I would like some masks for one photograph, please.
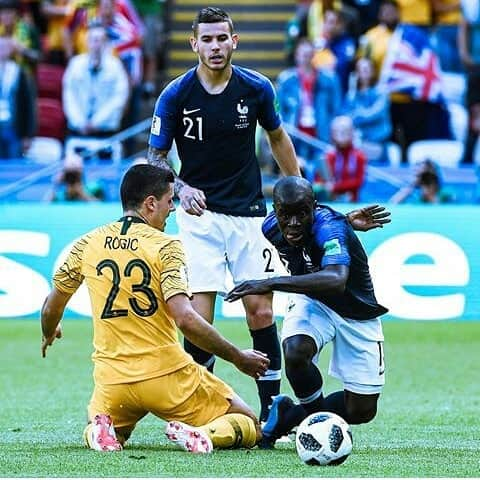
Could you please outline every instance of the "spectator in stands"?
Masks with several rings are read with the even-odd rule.
[[[352,8],[355,12],[358,19],[358,33],[362,34],[369,29],[376,25],[377,21],[380,4],[380,0],[342,0],[343,9],[348,6]]]
[[[129,14],[136,16],[133,20],[122,7],[122,2],[118,3],[118,0],[99,0],[97,14],[97,18],[105,28],[108,48],[122,61],[128,76],[130,85],[130,94],[127,108],[123,117],[122,128],[128,128],[139,121],[140,107],[143,76],[143,63],[142,40],[144,32],[144,26],[133,7]],[[134,138],[130,138],[124,144],[127,157],[134,153],[135,145]]]
[[[129,90],[128,78],[121,61],[106,50],[106,36],[105,29],[100,23],[91,23],[88,32],[88,53],[78,55],[73,57],[69,62],[63,78],[63,103],[68,126],[71,136],[105,138],[117,132],[128,100]]]
[[[317,68],[330,68],[335,71],[340,81],[342,96],[347,92],[349,76],[351,72],[356,49],[354,38],[348,33],[347,26],[346,17],[343,11],[332,10],[325,11],[322,32],[322,37],[315,42],[316,52],[313,59],[313,65]]]
[[[47,27],[45,47],[46,52],[46,62],[66,66],[66,58],[64,42],[64,32],[68,16],[73,7],[74,0],[43,0],[41,4],[42,13],[46,19]]]
[[[399,22],[400,15],[396,0],[383,0],[380,6],[378,16],[378,25],[368,30],[359,40],[359,47],[357,53],[357,57],[366,57],[371,59],[374,65],[377,78],[379,77],[383,63],[388,50],[388,46],[393,33]]]
[[[344,106],[344,114],[352,118],[354,126],[357,131],[361,144],[361,148],[369,161],[380,161],[385,163],[388,159],[386,146],[391,134],[390,107],[389,94],[376,82],[375,69],[372,60],[368,58],[361,58],[357,60],[354,75],[355,81],[351,83],[351,87],[347,94]]]
[[[156,94],[156,78],[158,67],[158,60],[165,45],[165,29],[164,20],[166,1],[158,0],[154,1],[148,0],[133,0],[134,6],[141,17],[145,26],[145,32],[143,42],[144,65],[145,67],[142,92],[147,98]]]
[[[331,120],[339,113],[341,105],[341,94],[335,74],[329,71],[317,70],[311,65],[314,52],[312,43],[304,38],[299,40],[295,50],[295,67],[285,70],[278,75],[277,88],[277,96],[279,104],[280,114],[284,123],[295,127],[303,133],[326,143],[329,141]],[[318,149],[314,148],[293,136],[297,154],[300,159],[306,178],[312,181],[316,170],[320,167],[320,162]]]
[[[76,153],[72,153],[64,159],[63,169],[55,179],[52,191],[48,194],[48,201],[95,201],[104,199],[104,192],[100,184],[85,184],[83,162],[82,157]]]
[[[35,67],[41,56],[40,37],[39,33],[33,24],[27,22],[22,19],[19,14],[20,4],[19,0],[0,0],[0,35],[12,38],[12,58],[24,68],[26,72],[33,74]]]
[[[71,9],[66,21],[66,27],[64,31],[64,40],[67,59],[76,54],[87,52],[87,32],[89,23],[103,15],[108,15],[108,11],[111,6],[107,3],[101,4],[101,0],[76,0],[74,3],[74,8]],[[132,25],[143,35],[144,26],[138,14],[130,1],[131,0],[111,0],[113,7],[114,15],[118,15],[119,22],[123,24],[122,33],[118,32],[120,36],[114,41],[113,36],[108,39],[113,41],[112,46],[113,50],[119,46],[115,42],[123,42],[124,35],[131,35],[132,29]],[[131,46],[137,46],[136,39]],[[101,14],[100,9],[106,10]]]
[[[310,2],[297,2],[297,8],[294,16],[289,19],[286,25],[285,50],[287,65],[290,67],[295,65],[295,51],[298,43],[301,38],[306,38],[308,34],[307,29],[307,20]]]
[[[364,182],[366,163],[365,155],[359,149],[355,148],[353,143],[354,137],[354,130],[351,118],[344,116],[338,116],[332,121],[331,130],[332,140],[334,147],[331,151],[327,152],[326,159],[329,172],[329,176],[324,184],[324,188],[329,195],[330,200],[343,200],[355,202],[359,201],[359,192]]]
[[[459,29],[459,52],[467,73],[467,87],[466,102],[469,113],[468,131],[462,161],[463,164],[472,164],[474,160],[474,149],[480,135],[480,0],[467,0],[462,5],[462,18]]]
[[[428,29],[432,26],[433,14],[432,6],[433,0],[396,0],[399,7],[400,17],[400,23],[414,25],[423,28]]]
[[[442,189],[442,185],[440,173],[436,164],[431,159],[426,159],[417,166],[414,181],[409,185],[400,189],[389,201],[396,204],[411,200],[422,203],[433,204],[450,202],[453,198],[450,194]]]
[[[16,47],[15,41],[10,37],[0,36],[0,159],[10,159],[19,158],[29,147],[35,131],[35,113],[34,96],[30,82],[22,68],[17,63],[10,59]]]
[[[433,40],[436,52],[439,58],[442,71],[462,73],[463,69],[458,48],[458,28],[461,18],[460,0],[431,0],[432,2],[435,28],[434,29]]]

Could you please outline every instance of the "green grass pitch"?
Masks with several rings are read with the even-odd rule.
[[[83,448],[81,436],[86,416],[86,406],[92,389],[91,370],[91,326],[89,321],[64,321],[64,337],[50,349],[46,360],[40,357],[40,329],[37,321],[0,321],[1,351],[0,476],[23,477],[359,477],[480,477],[480,377],[479,372],[480,322],[385,322],[387,381],[375,420],[369,424],[353,427],[354,450],[345,463],[337,467],[311,467],[302,464],[296,454],[294,444],[283,444],[273,451],[246,450],[234,451],[217,451],[207,456],[196,456],[177,450],[165,440],[163,422],[150,415],[141,421],[124,451],[112,454],[89,451]],[[244,399],[258,408],[254,382],[220,360],[217,373],[231,384]],[[218,328],[229,338],[242,347],[250,347],[247,329],[242,321],[217,322]],[[339,388],[339,383],[326,376],[326,392]],[[322,353],[321,366],[325,372],[330,349]],[[284,380],[283,391],[291,392]]]

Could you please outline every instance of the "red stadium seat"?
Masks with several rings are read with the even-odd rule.
[[[38,97],[46,97],[61,100],[62,96],[62,80],[65,69],[64,67],[57,65],[41,63],[37,66],[36,79],[38,90]]]
[[[65,137],[66,121],[61,101],[57,99],[47,98],[37,98],[37,104],[38,126],[37,136],[55,138],[63,142]]]

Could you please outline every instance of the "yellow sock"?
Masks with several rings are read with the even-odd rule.
[[[208,434],[215,448],[236,448],[241,447],[252,448],[256,443],[256,430],[254,421],[246,415],[234,413],[235,414],[226,414],[199,428]]]

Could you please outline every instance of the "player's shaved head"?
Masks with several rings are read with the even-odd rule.
[[[174,175],[172,170],[147,164],[140,164],[131,167],[125,174],[121,184],[120,193],[123,210],[133,209],[137,208],[148,196],[153,195],[158,199],[164,195],[170,188],[170,184],[174,182]]]
[[[234,29],[232,20],[228,13],[222,9],[217,7],[207,7],[201,9],[197,14],[193,22],[192,28],[195,36],[197,35],[198,29],[198,25],[201,23],[216,23],[227,22],[229,25],[230,33],[233,33]]]
[[[281,179],[275,184],[273,191],[273,200],[275,204],[289,204],[296,203],[300,201],[306,201],[313,204],[314,202],[314,193],[311,184],[306,179],[296,176],[289,176]]]

